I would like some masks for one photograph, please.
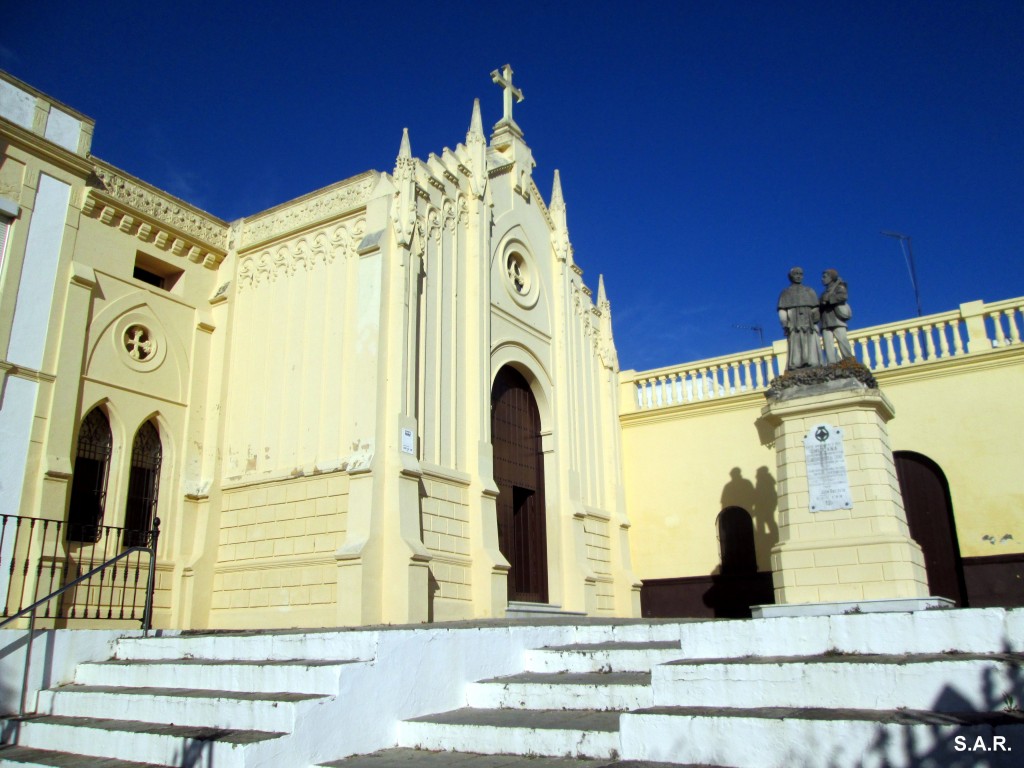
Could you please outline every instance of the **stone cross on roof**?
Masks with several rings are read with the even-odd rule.
[[[513,71],[510,65],[506,64],[501,70],[495,70],[491,73],[492,81],[502,87],[504,92],[504,104],[503,117],[499,124],[507,124],[516,125],[512,117],[513,95],[518,103],[524,100],[523,92],[512,84],[512,79]]]

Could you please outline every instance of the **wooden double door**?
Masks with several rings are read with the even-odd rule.
[[[526,379],[514,368],[505,365],[498,373],[492,391],[492,439],[494,462],[494,477],[499,489],[497,504],[497,524],[500,551],[511,565],[508,581],[508,600],[515,601],[546,603],[548,599],[544,474],[540,416],[536,400]]]

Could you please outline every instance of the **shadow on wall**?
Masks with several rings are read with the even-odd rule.
[[[749,618],[751,614],[750,606],[774,603],[774,593],[770,564],[770,551],[780,538],[776,517],[778,502],[775,479],[767,467],[763,466],[756,471],[756,483],[744,477],[740,467],[734,467],[720,497],[721,511],[715,520],[721,562],[710,575],[644,581],[641,596],[642,616],[646,618],[682,617]]]
[[[778,497],[775,479],[766,465],[756,470],[756,484],[743,477],[740,467],[734,467],[730,472],[730,479],[723,488],[720,501],[723,512],[729,509],[738,507],[748,512],[753,524],[753,544],[756,555],[756,568],[762,571],[770,571],[770,550],[779,541],[779,531],[776,515],[778,504]],[[720,521],[719,532],[720,550],[723,556],[723,571],[726,564],[726,547],[722,541],[722,526]],[[741,521],[733,524],[739,525]]]

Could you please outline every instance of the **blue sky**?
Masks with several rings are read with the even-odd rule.
[[[947,311],[968,300],[1024,296],[1024,1],[864,2],[437,2],[172,3],[74,3],[37,0],[8,8],[0,35],[0,67],[98,121],[92,150],[98,156],[226,220],[246,216],[371,168],[391,172],[404,126],[410,130],[413,153],[421,158],[464,140],[475,96],[481,99],[485,130],[501,117],[501,93],[488,73],[508,61],[527,99],[514,112],[537,161],[534,177],[548,199],[554,169],[560,169],[576,257],[591,288],[604,273],[622,368],[645,369],[758,347],[757,333],[737,326],[763,326],[766,342],[780,336],[773,307],[791,266],[803,265],[815,287],[822,268],[837,268],[850,285],[855,328],[913,317],[914,297],[899,243],[878,234],[887,229],[911,235],[924,313]]]

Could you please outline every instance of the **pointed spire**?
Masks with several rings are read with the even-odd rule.
[[[554,173],[554,177],[550,208],[553,210],[557,208],[563,210],[564,210],[565,206],[560,179],[560,174],[558,169],[555,169]]]
[[[477,141],[481,142],[485,141],[485,136],[483,132],[479,98],[474,99],[470,128],[467,134],[467,144],[471,144]]]
[[[391,213],[397,240],[400,246],[408,248],[411,243],[416,219],[415,192],[414,188],[415,162],[412,157],[408,129],[404,127],[400,148],[395,167],[394,176],[397,187]]]
[[[408,128],[403,128],[403,132],[399,150],[394,171],[395,178],[401,181],[411,180],[413,178],[415,165],[412,155]]]
[[[561,262],[570,259],[571,249],[567,227],[566,208],[563,197],[559,171],[555,169],[549,212],[554,227],[551,235],[551,242],[557,257]]]
[[[619,364],[613,334],[610,303],[607,297],[603,278],[603,274],[599,275],[597,302],[597,308],[600,312],[598,342],[597,351],[605,367],[614,372],[619,371]]]
[[[411,158],[411,146],[408,129],[407,127],[403,128],[403,133],[398,158],[403,159]]]

